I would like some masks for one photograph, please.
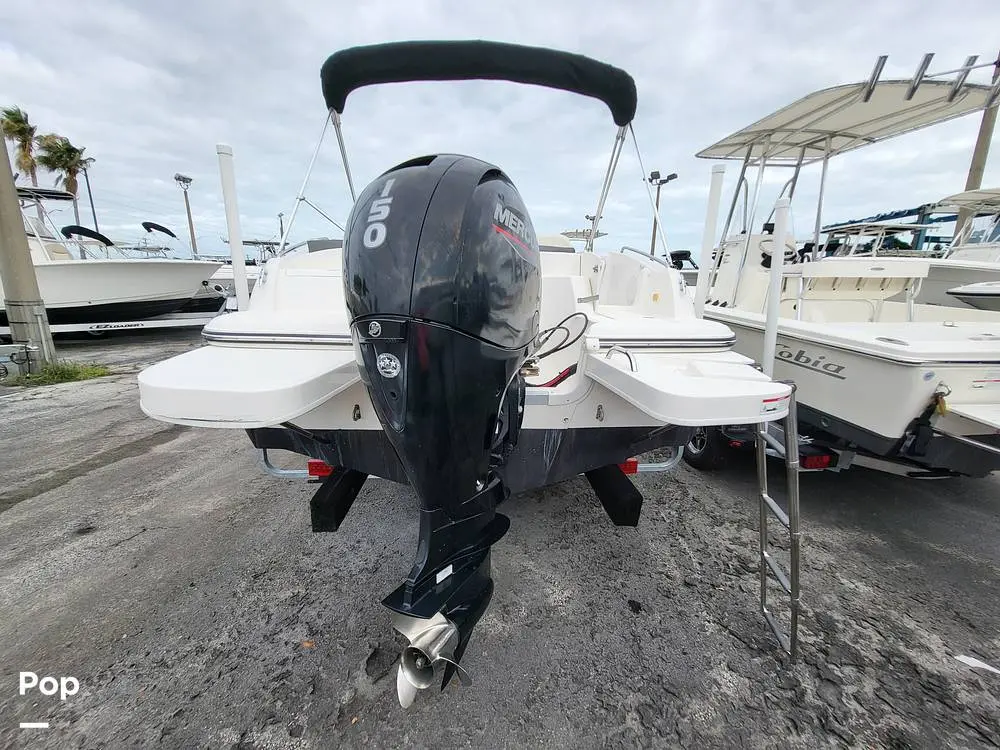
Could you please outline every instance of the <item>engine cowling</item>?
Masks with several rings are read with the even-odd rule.
[[[509,178],[497,167],[469,156],[437,155],[405,162],[381,175],[362,191],[348,220],[344,252],[345,293],[363,377],[387,435],[420,499],[435,497],[433,505],[459,503],[487,482],[490,468],[506,444],[515,442],[520,419],[509,419],[509,401],[524,391],[517,371],[538,331],[540,295],[540,257],[535,233],[523,201]]]

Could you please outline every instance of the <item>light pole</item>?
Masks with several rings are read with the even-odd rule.
[[[178,173],[173,177],[183,192],[191,245],[192,249],[192,254],[195,259],[198,259],[198,255],[197,246],[188,194],[188,190],[193,180],[191,177]]]
[[[284,213],[280,211],[277,215],[279,222],[279,238],[282,238],[284,236],[283,219]]]
[[[678,174],[672,173],[662,179],[659,171],[652,171],[648,179],[649,183],[656,186],[655,210],[654,212],[652,233],[650,251],[650,256],[655,256],[655,251],[658,213],[660,198],[660,190],[663,185],[677,178]]]
[[[94,225],[95,232],[99,232],[99,229],[94,202],[91,186],[89,179],[89,172],[85,167],[83,171],[88,192],[88,194]]]

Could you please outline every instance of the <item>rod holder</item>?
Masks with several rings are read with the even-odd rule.
[[[869,79],[863,91],[862,98],[864,102],[868,102],[873,94],[875,88],[888,58],[888,55],[880,55],[877,60]]]
[[[915,94],[934,56],[934,53],[926,53],[923,58],[910,84],[904,97],[905,101],[910,101]]]
[[[956,79],[953,82],[947,100],[950,103],[954,101],[978,59],[978,55],[970,55],[966,60]]]

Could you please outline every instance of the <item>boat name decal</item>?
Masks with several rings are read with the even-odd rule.
[[[777,357],[787,363],[808,369],[837,379],[846,380],[844,373],[845,366],[828,360],[824,354],[811,355],[805,350],[801,348],[794,352],[788,345],[777,342]]]

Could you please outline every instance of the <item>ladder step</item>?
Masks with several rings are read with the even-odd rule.
[[[799,483],[800,461],[795,388],[793,383],[788,412],[783,425],[760,423],[756,429],[756,448],[759,497],[760,571],[760,609],[772,633],[794,662],[797,658],[798,642],[798,625],[800,609],[799,574],[801,532],[799,528]],[[786,466],[786,479],[788,498],[788,512],[781,508],[768,492],[767,455],[776,455],[784,459]],[[768,530],[768,510],[788,531],[790,540],[788,573],[771,554]],[[785,632],[768,606],[769,571],[789,598],[789,629]]]
[[[791,595],[791,585],[788,577],[771,555],[766,550],[762,554],[764,560],[778,581],[781,586],[787,594]]]
[[[772,632],[778,640],[781,648],[787,652],[792,653],[791,644],[789,638],[785,634],[769,610],[763,607],[762,612]]]
[[[784,458],[786,454],[785,447],[783,443],[767,432],[761,431],[760,435],[780,457]]]
[[[765,502],[772,512],[783,525],[786,529],[789,528],[789,517],[782,508],[773,500],[767,492],[761,492],[761,499]]]

